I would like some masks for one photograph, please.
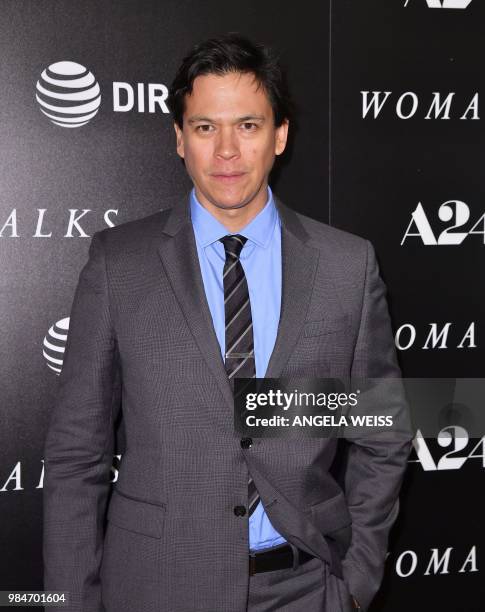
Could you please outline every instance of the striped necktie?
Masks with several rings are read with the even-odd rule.
[[[240,262],[239,257],[247,238],[238,234],[236,235],[228,235],[220,239],[224,246],[226,258],[223,273],[225,320],[225,368],[229,378],[252,378],[256,377],[253,337],[253,328],[248,287],[244,270]],[[248,496],[249,516],[252,515],[260,499],[253,481],[249,474],[248,489]]]

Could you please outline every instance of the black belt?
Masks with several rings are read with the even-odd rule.
[[[249,558],[249,574],[253,575],[257,573],[293,567],[294,559],[292,548],[288,544],[265,551],[250,553]],[[310,560],[316,558],[301,549],[296,549],[298,553],[298,563],[302,564]]]

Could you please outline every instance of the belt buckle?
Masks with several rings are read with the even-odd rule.
[[[249,574],[250,576],[255,574],[256,572],[256,558],[255,554],[249,554]]]

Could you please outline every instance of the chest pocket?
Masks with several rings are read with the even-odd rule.
[[[334,333],[348,330],[350,327],[351,319],[349,314],[344,314],[336,317],[327,317],[320,320],[308,321],[304,324],[303,333],[304,337],[311,337]]]

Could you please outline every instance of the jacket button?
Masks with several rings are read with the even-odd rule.
[[[240,505],[234,507],[234,514],[237,516],[245,516],[246,514],[246,509],[244,506]]]
[[[252,438],[242,438],[240,442],[241,447],[244,449],[248,449],[252,446],[253,442]]]

